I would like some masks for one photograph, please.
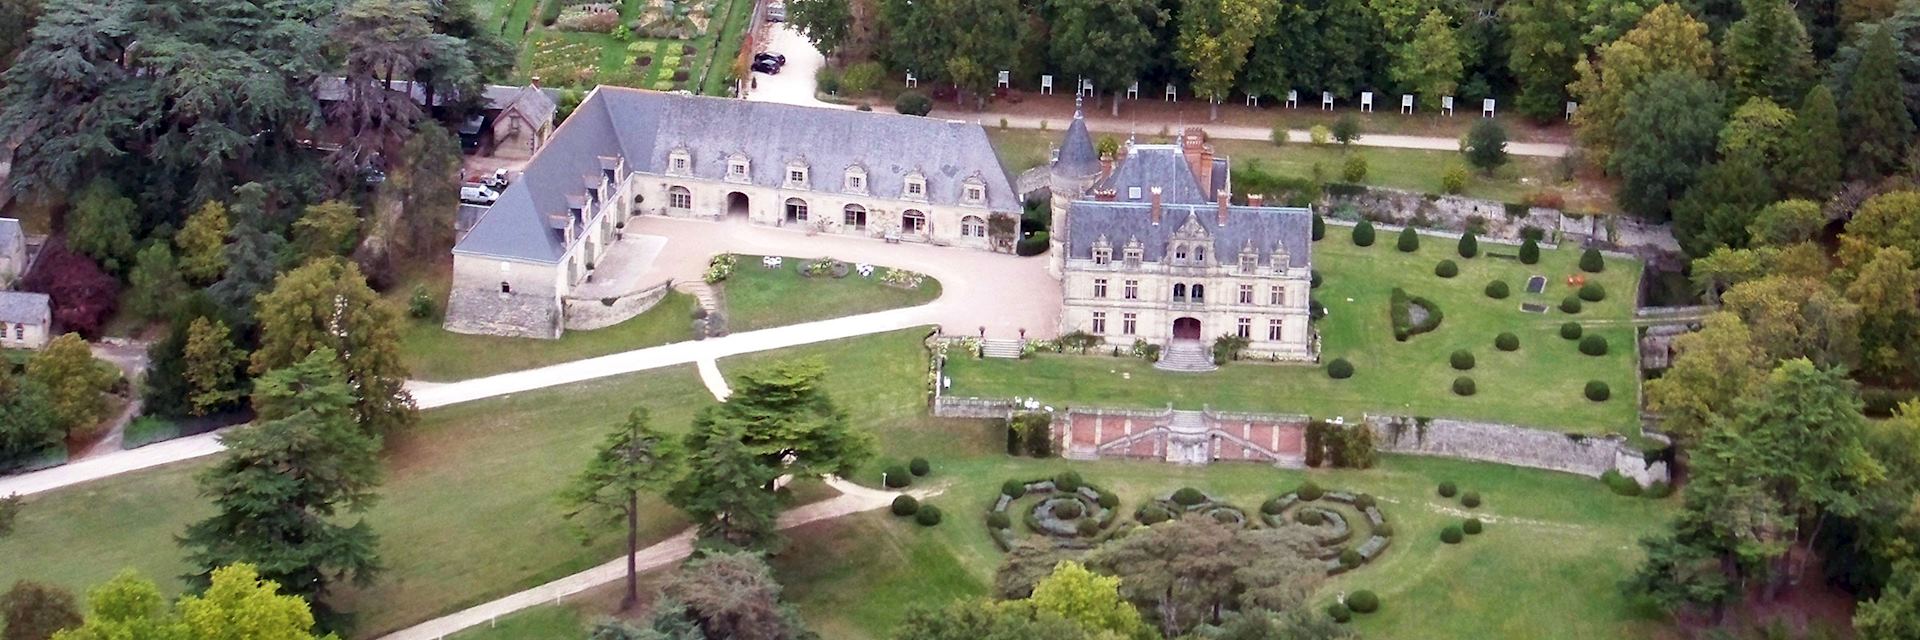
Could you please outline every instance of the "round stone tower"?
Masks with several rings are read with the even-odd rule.
[[[1101,173],[1101,159],[1085,124],[1080,97],[1076,97],[1076,107],[1073,118],[1053,159],[1050,169],[1051,214],[1049,272],[1056,277],[1061,277],[1064,271],[1065,249],[1064,243],[1070,231],[1070,222],[1067,214],[1070,202],[1085,197]]]

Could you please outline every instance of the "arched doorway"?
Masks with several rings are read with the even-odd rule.
[[[1181,317],[1174,320],[1173,331],[1174,339],[1195,340],[1201,339],[1202,329],[1200,321],[1191,317]]]
[[[728,217],[745,219],[749,216],[750,206],[750,202],[749,197],[745,194],[737,191],[728,193],[726,213]]]
[[[789,223],[805,223],[808,219],[808,207],[807,202],[799,198],[790,198],[786,201],[785,208],[785,220]]]

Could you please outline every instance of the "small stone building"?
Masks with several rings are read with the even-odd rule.
[[[492,119],[493,157],[520,159],[529,158],[543,146],[554,132],[557,104],[535,81],[523,87],[489,87],[485,96]]]
[[[0,291],[0,348],[15,349],[41,349],[50,341],[51,330],[50,298],[46,294],[10,291]]]

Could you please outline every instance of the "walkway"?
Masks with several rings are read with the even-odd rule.
[[[1258,127],[1217,123],[1128,120],[1098,117],[1089,113],[1086,122],[1090,131],[1120,134],[1138,133],[1154,134],[1164,129],[1176,132],[1187,126],[1201,126],[1211,138],[1266,141],[1271,139],[1271,129]],[[1364,146],[1456,152],[1460,149],[1459,140],[1451,138],[1385,134],[1362,134],[1353,144]],[[968,118],[986,127],[997,127],[1004,119],[1010,128],[1063,130],[1068,122],[1064,119],[985,112],[967,114]],[[1564,143],[1541,142],[1508,142],[1507,151],[1514,156],[1561,157],[1569,155],[1570,147]],[[1310,133],[1305,130],[1289,130],[1289,142],[1306,143],[1311,141]]]
[[[383,636],[380,640],[437,640],[463,630],[491,623],[506,615],[559,600],[625,578],[626,565],[624,556],[576,574]],[[898,494],[868,488],[830,476],[826,481],[833,488],[841,492],[840,496],[787,511],[779,517],[779,529],[784,530],[843,516],[887,507]],[[668,539],[638,551],[635,555],[638,570],[644,572],[662,567],[686,557],[691,553],[694,531],[690,528]],[[937,495],[938,491],[908,491],[921,500]]]
[[[748,92],[747,100],[827,108],[846,109],[851,107],[821,101],[816,98],[817,73],[825,64],[825,58],[806,37],[794,29],[791,24],[782,22],[769,25],[766,51],[786,56],[786,63],[777,74],[772,75],[756,72],[751,73],[754,85]]]

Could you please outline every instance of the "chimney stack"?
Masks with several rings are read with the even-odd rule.
[[[1259,193],[1251,193],[1247,195],[1248,202],[1248,206],[1253,207],[1262,207],[1264,204],[1264,195]]]
[[[1153,225],[1160,224],[1162,213],[1162,188],[1158,186],[1150,187],[1150,220]]]
[[[1115,161],[1112,153],[1102,153],[1100,156],[1100,170],[1099,179],[1103,180],[1112,175]]]
[[[1216,190],[1217,212],[1217,225],[1224,226],[1228,224],[1229,210],[1231,195],[1229,191],[1225,189]]]
[[[1203,189],[1211,187],[1212,180],[1214,152],[1207,140],[1207,136],[1203,129],[1192,127],[1184,130],[1180,144],[1182,153],[1192,173]]]

